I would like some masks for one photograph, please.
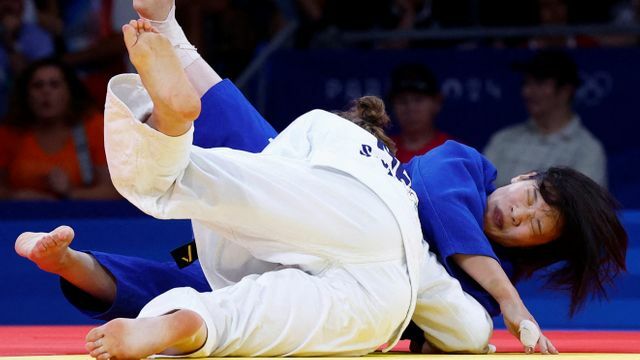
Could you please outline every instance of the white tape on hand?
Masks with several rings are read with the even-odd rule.
[[[540,330],[536,324],[529,320],[523,320],[519,326],[519,334],[521,343],[526,347],[527,353],[533,352],[538,341],[541,335]]]

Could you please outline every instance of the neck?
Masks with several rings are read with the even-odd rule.
[[[571,108],[567,107],[568,108],[562,108],[534,118],[536,124],[540,131],[544,134],[551,134],[556,132],[564,128],[572,119],[574,115]]]

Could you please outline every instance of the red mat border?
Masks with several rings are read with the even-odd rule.
[[[93,326],[0,326],[0,356],[53,355],[65,355],[86,354],[84,347],[84,337]],[[550,330],[544,332],[561,352],[568,353],[640,353],[640,331],[568,331]],[[498,352],[521,352],[522,348],[515,338],[504,330],[496,330],[491,341],[497,348]],[[407,352],[409,345],[407,341],[401,341],[393,350]]]

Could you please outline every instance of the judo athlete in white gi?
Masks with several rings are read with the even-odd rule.
[[[189,288],[176,288],[150,301],[136,320],[116,319],[87,334],[87,348],[95,358],[138,358],[157,353],[197,356],[305,356],[328,355],[354,356],[369,353],[385,343],[392,348],[412,317],[422,327],[430,330],[433,344],[464,342],[466,348],[484,352],[491,332],[491,320],[482,306],[463,292],[458,282],[449,276],[423,243],[416,208],[417,202],[407,175],[378,139],[350,121],[319,109],[301,116],[259,155],[227,149],[203,149],[192,146],[192,122],[199,113],[199,100],[167,38],[154,32],[148,22],[139,20],[123,27],[126,46],[140,75],[119,75],[109,83],[105,113],[105,144],[112,180],[122,195],[145,212],[161,219],[192,219],[202,267],[214,291],[201,294]],[[360,120],[377,122],[383,105],[365,98],[356,104]],[[243,257],[264,265],[260,272],[253,266],[244,266]],[[231,260],[230,252],[239,257],[236,263],[219,259]],[[472,324],[452,331],[451,325]]]

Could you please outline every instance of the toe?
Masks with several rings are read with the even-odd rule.
[[[97,357],[95,357],[99,360],[109,360],[111,359],[111,355],[107,352],[101,354]]]
[[[14,247],[15,251],[21,256],[26,257],[31,249],[32,248],[28,245],[33,243],[31,239],[37,234],[30,232],[25,232],[20,234],[16,240]]]
[[[89,331],[85,338],[86,342],[94,342],[103,337],[104,336],[103,327],[101,326],[93,329]]]
[[[42,245],[47,249],[51,249],[57,245],[57,239],[58,237],[56,233],[50,233],[52,234],[45,235],[41,240]]]
[[[150,22],[147,20],[143,20],[143,27],[145,31],[150,32],[152,30],[152,26]]]
[[[135,27],[131,24],[136,22],[133,19],[131,22],[130,24],[124,25],[122,29],[125,45],[129,48],[133,47],[136,44],[137,40],[137,31]]]
[[[71,227],[64,225],[57,227],[54,231],[54,233],[58,234],[62,238],[73,238],[75,234],[74,235],[74,231]]]
[[[49,247],[48,245],[49,237],[47,236],[45,236],[38,242],[37,249],[38,250],[42,252],[46,252],[47,251]]]
[[[106,353],[108,353],[105,347],[101,346],[91,351],[89,354],[91,357],[98,358]]]
[[[87,352],[91,352],[97,348],[97,347],[94,342],[86,342],[85,345],[85,349]]]

